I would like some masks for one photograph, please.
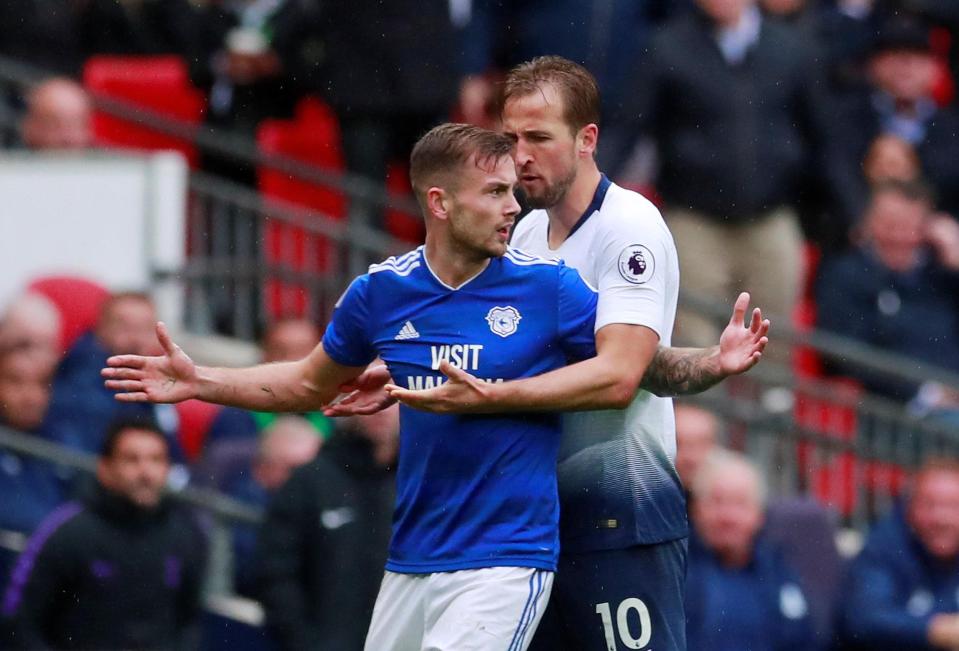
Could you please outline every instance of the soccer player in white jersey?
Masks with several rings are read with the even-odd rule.
[[[541,374],[595,354],[594,326],[597,296],[576,271],[559,262],[528,255],[507,247],[509,231],[520,209],[513,195],[516,176],[508,137],[467,125],[440,125],[418,141],[411,157],[411,177],[426,220],[426,246],[374,266],[354,281],[341,298],[320,345],[304,360],[237,369],[197,368],[158,324],[158,335],[165,354],[158,357],[124,355],[110,358],[102,374],[123,401],[174,402],[194,398],[256,410],[311,411],[333,399],[340,384],[355,379],[376,356],[384,360],[393,379],[410,388],[436,386],[451,363],[494,383]],[[368,651],[519,651],[526,649],[544,611],[558,557],[558,502],[556,476],[561,424],[559,413],[475,416],[431,414],[401,407],[397,502],[389,558],[366,643]],[[606,408],[622,403],[621,394],[611,389],[593,391],[586,408]]]
[[[494,412],[527,409],[581,410],[596,392],[615,387],[623,399],[619,409],[566,414],[560,455],[561,557],[551,603],[532,649],[685,650],[684,591],[687,525],[683,491],[673,465],[675,433],[671,399],[664,396],[701,391],[729,375],[745,371],[759,360],[769,327],[757,309],[745,328],[748,295],[741,295],[720,345],[710,349],[670,349],[669,345],[679,289],[678,261],[672,238],[658,210],[642,196],[615,185],[598,170],[594,158],[598,141],[599,97],[594,78],[579,65],[557,57],[543,57],[516,67],[506,78],[502,114],[505,133],[515,142],[514,159],[520,184],[533,211],[518,223],[511,243],[523,251],[564,260],[598,290],[596,358],[537,377],[490,386],[459,370],[445,367],[451,380],[433,391],[413,392],[389,385],[390,395],[411,406],[438,412]]]

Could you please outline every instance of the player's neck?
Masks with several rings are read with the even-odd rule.
[[[549,246],[553,249],[558,248],[566,239],[592,201],[601,179],[601,173],[593,163],[584,170],[580,170],[575,180],[562,200],[556,205],[547,210],[549,218]]]
[[[463,252],[446,242],[440,242],[427,234],[424,253],[428,267],[435,277],[446,286],[456,289],[477,276],[488,266],[490,261],[490,257],[480,257]]]

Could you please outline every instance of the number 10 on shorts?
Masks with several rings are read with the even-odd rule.
[[[622,601],[616,610],[616,626],[615,631],[612,619],[612,611],[608,602],[596,604],[595,612],[600,615],[604,629],[608,651],[617,651],[616,637],[617,631],[622,644],[629,649],[642,649],[649,643],[652,634],[650,617],[648,609],[644,602],[637,598],[629,598]],[[638,614],[639,624],[639,637],[634,637],[630,628],[629,615],[631,610],[635,610]]]

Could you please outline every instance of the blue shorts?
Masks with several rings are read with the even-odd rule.
[[[580,553],[561,554],[550,602],[529,651],[629,651],[648,648],[657,651],[686,651],[684,598],[685,590],[687,540],[683,539],[652,545],[641,545],[625,549]]]

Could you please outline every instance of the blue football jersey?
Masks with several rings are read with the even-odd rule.
[[[595,292],[569,266],[509,249],[503,257],[493,259],[481,273],[456,289],[442,283],[430,269],[423,248],[370,267],[369,273],[356,279],[341,298],[323,339],[324,350],[336,363],[361,367],[379,356],[388,366],[395,384],[412,389],[433,388],[446,380],[438,370],[442,359],[490,383],[537,375],[595,354],[594,327],[597,300]],[[516,566],[555,570],[558,551],[558,507],[556,468],[560,431],[559,413],[535,413],[500,415],[436,415],[401,406],[396,508],[387,569],[394,572],[421,573],[499,566]]]

